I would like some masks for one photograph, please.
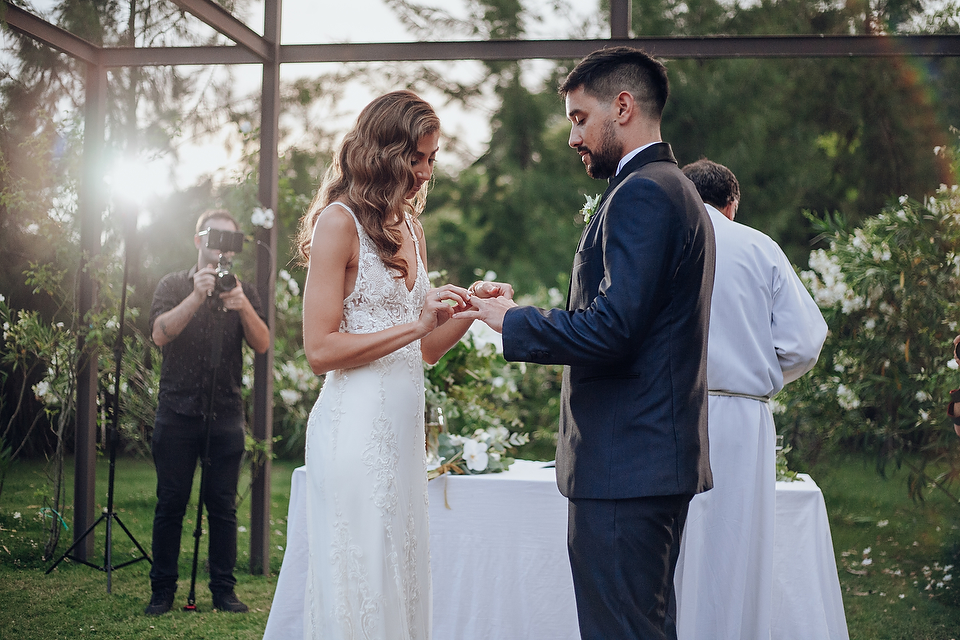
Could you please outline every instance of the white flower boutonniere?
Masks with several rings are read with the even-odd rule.
[[[583,216],[584,224],[589,223],[595,213],[601,197],[599,194],[594,196],[585,195],[585,199],[586,201],[580,212]]]

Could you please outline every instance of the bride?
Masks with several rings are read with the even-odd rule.
[[[433,364],[464,335],[471,321],[450,319],[454,313],[470,308],[469,296],[513,295],[509,284],[476,283],[469,290],[453,285],[429,288],[424,232],[416,217],[423,210],[440,138],[440,122],[430,105],[409,91],[397,91],[377,98],[362,110],[352,131],[345,136],[313,202],[300,224],[297,247],[309,267],[304,292],[304,347],[311,369],[328,375],[308,421],[306,453],[309,562],[304,622],[304,638],[425,640],[431,638],[431,595],[425,449],[423,360]]]

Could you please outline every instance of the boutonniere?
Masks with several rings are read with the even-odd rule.
[[[589,223],[595,213],[601,197],[599,194],[594,196],[585,195],[585,199],[586,201],[580,212],[583,216],[584,224]]]

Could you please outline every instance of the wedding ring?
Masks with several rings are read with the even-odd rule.
[[[437,295],[437,299],[438,301],[442,300],[441,294],[438,291]]]

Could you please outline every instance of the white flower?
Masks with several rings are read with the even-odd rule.
[[[960,369],[960,364],[959,366],[956,360],[951,358],[952,359],[948,360],[946,365],[948,369],[955,370]]]
[[[279,393],[284,403],[288,406],[292,406],[296,404],[300,399],[301,395],[298,391],[291,389],[282,389]]]
[[[240,130],[243,134],[247,134],[251,132],[252,128],[251,124],[248,120],[244,119],[239,122],[238,125]]]
[[[237,527],[237,529],[239,533],[245,533],[247,530],[245,526],[241,525]]]
[[[273,227],[274,219],[274,213],[272,209],[264,209],[260,207],[256,207],[251,216],[251,223],[256,226],[259,226],[265,229],[270,229]]]
[[[881,527],[886,527],[889,523],[889,521],[887,520],[880,520],[882,521],[878,521],[877,526],[883,528]]]
[[[49,394],[50,390],[50,384],[45,380],[38,383],[33,386],[33,390],[37,399],[42,400]]]
[[[919,390],[915,396],[918,401],[923,402],[931,400],[932,396],[924,390]]]
[[[5,296],[4,298],[3,294],[0,294],[0,302],[5,302]]]
[[[843,384],[839,384],[837,387],[837,396],[839,405],[846,410],[852,410],[858,408],[860,405],[860,401],[853,391]]]
[[[868,547],[863,550],[862,554],[865,556],[870,554],[872,550],[872,547]]]
[[[13,518],[16,520],[20,520],[22,518],[22,514],[18,511],[13,514]]]
[[[867,566],[872,564],[872,559],[868,558],[864,558],[861,563],[863,566]]]
[[[463,457],[466,463],[467,468],[472,471],[482,471],[487,468],[489,459],[487,452],[488,445],[471,439],[466,439],[463,444]]]
[[[506,427],[499,425],[487,429],[486,432],[489,439],[497,441],[506,441],[509,436],[509,431]]]
[[[300,295],[300,290],[298,282],[285,270],[281,269],[278,273],[278,276],[284,281],[291,295],[296,296]]]

